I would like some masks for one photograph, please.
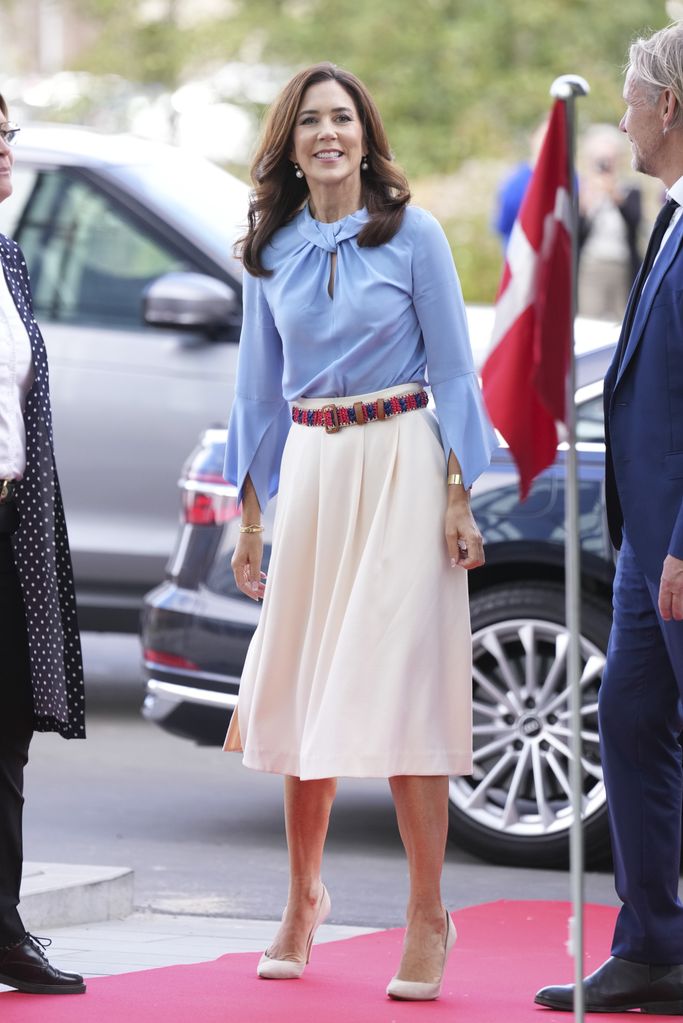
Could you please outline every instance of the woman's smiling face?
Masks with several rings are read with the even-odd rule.
[[[355,104],[351,96],[337,81],[331,79],[311,85],[305,92],[297,115],[293,134],[290,158],[300,166],[309,186],[318,184],[326,186],[346,183],[351,175],[360,181],[360,164],[365,152],[365,142],[363,130]]]

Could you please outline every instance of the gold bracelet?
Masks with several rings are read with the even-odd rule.
[[[447,485],[464,485],[462,475],[459,473],[454,473],[447,476]]]
[[[260,524],[253,524],[249,525],[240,525],[240,533],[253,534],[260,533],[264,531],[264,526]]]

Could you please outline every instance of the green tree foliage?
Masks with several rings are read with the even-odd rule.
[[[412,181],[416,200],[434,211],[445,228],[455,254],[465,296],[470,301],[493,301],[501,272],[501,249],[491,229],[495,191],[507,164],[528,154],[529,135],[550,109],[549,85],[559,74],[580,73],[590,82],[591,94],[579,103],[579,126],[599,122],[618,123],[623,111],[622,75],[630,42],[637,36],[668,23],[663,0],[623,0],[618,4],[601,4],[591,0],[374,0],[366,5],[349,0],[242,0],[230,18],[213,26],[211,44],[216,55],[250,43],[251,53],[263,60],[298,65],[328,59],[354,70],[366,83],[379,103],[395,153]]]
[[[367,83],[381,110],[396,157],[416,185],[416,198],[436,211],[454,244],[467,298],[490,301],[494,295],[500,269],[500,249],[489,228],[496,183],[506,164],[527,154],[529,134],[550,109],[549,87],[555,76],[576,72],[588,79],[592,94],[579,104],[580,124],[619,121],[622,111],[622,73],[631,39],[667,24],[664,0],[627,0],[604,4],[591,0],[368,0],[225,0],[222,12],[218,3],[209,17],[187,21],[184,5],[192,0],[162,0],[158,18],[141,20],[139,0],[64,0],[100,24],[99,41],[84,57],[80,66],[171,86],[184,78],[233,61],[269,63],[292,69],[326,59],[353,70]]]
[[[584,74],[593,91],[581,110],[588,120],[618,121],[621,110],[621,74],[630,40],[640,32],[667,23],[663,0],[620,0],[620,4],[600,4],[590,0],[374,0],[366,4],[343,0],[225,0],[225,12],[183,28],[179,0],[164,0],[157,18],[141,19],[138,0],[67,0],[73,7],[100,23],[98,42],[83,57],[81,66],[172,86],[188,71],[244,57],[295,66],[326,59],[350,68],[364,79],[378,100],[397,154],[411,174],[447,172],[474,155],[507,156],[548,109],[548,87],[555,76],[568,72]]]
[[[600,4],[592,0],[378,0],[365,4],[344,0],[242,0],[231,5],[231,15],[214,23],[203,35],[202,45],[217,58],[251,42],[262,59],[300,65],[326,58],[354,70],[369,85],[384,115],[396,153],[412,175],[448,171],[474,155],[505,156],[548,110],[548,87],[555,77],[568,71],[585,75],[593,91],[583,113],[590,120],[618,121],[621,111],[621,74],[630,40],[640,32],[666,24],[663,0],[623,0],[618,4]]]
[[[105,74],[117,74],[145,84],[156,84],[168,88],[177,86],[188,64],[188,54],[184,33],[178,25],[176,0],[163,0],[158,16],[141,16],[142,6],[138,0],[64,0],[64,4],[98,26],[97,40],[83,52],[76,64],[76,69]]]

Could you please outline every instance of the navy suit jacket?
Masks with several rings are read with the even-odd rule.
[[[619,549],[625,529],[643,573],[654,582],[659,582],[665,557],[669,553],[683,560],[683,215],[662,249],[641,293],[629,338],[620,340],[615,357],[605,377],[604,396],[606,444],[606,496],[608,520],[612,542]]]

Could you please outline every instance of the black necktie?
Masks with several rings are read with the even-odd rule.
[[[654,263],[660,248],[662,240],[674,213],[679,205],[675,200],[670,198],[661,208],[655,221],[643,262],[630,294],[624,318],[624,323],[619,354],[619,365],[628,341],[638,303],[645,283]]]

